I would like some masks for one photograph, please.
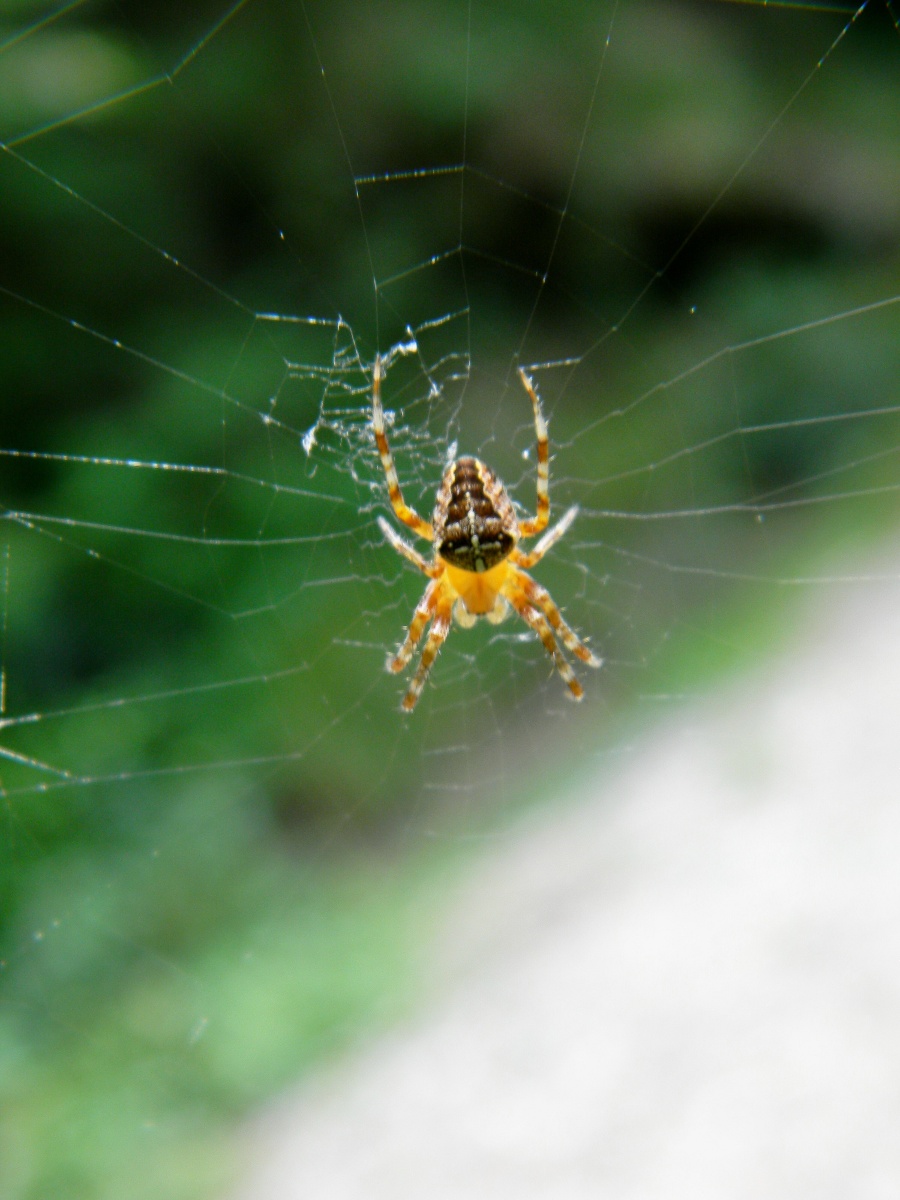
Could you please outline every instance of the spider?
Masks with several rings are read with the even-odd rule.
[[[386,373],[386,360],[377,355],[373,375],[373,428],[394,513],[407,527],[432,543],[433,553],[429,562],[380,515],[377,522],[390,545],[430,579],[399,650],[387,660],[387,670],[398,673],[407,666],[428,624],[432,624],[420,661],[401,705],[408,713],[415,707],[435,659],[448,634],[454,617],[461,627],[470,628],[482,616],[495,625],[505,619],[511,606],[539,637],[574,699],[581,700],[585,692],[557,643],[557,638],[580,660],[595,669],[603,665],[565,621],[548,591],[526,574],[569,529],[578,511],[575,506],[526,553],[518,549],[518,540],[542,533],[549,523],[549,443],[547,427],[533,381],[521,367],[518,375],[532,402],[537,442],[537,516],[519,521],[503,483],[487,465],[475,457],[461,457],[448,464],[441,481],[431,522],[426,521],[404,501],[385,429],[380,387]]]

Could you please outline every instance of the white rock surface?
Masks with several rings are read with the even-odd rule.
[[[837,589],[830,610],[809,622],[805,646],[652,735],[623,771],[609,772],[560,810],[539,814],[477,865],[442,952],[453,983],[421,1018],[286,1099],[252,1126],[249,1172],[234,1200],[738,1200],[895,1200],[900,1194],[900,580]]]

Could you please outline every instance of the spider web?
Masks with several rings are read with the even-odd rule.
[[[235,845],[290,839],[309,867],[375,837],[459,840],[502,828],[514,803],[627,748],[631,725],[677,703],[714,670],[760,652],[759,628],[793,594],[866,574],[847,552],[895,520],[899,484],[896,122],[900,38],[891,4],[637,3],[541,6],[269,4],[245,1],[143,11],[86,3],[13,5],[0,32],[0,186],[8,212],[0,293],[5,341],[2,744],[5,982],[12,1014],[3,1047],[42,1037],[88,1047],[87,1026],[65,1016],[89,976],[188,974],[172,1023],[187,1031],[181,1052],[205,1039],[215,987],[166,934],[164,896],[132,913],[128,898],[195,871],[176,902],[201,911],[232,870],[248,870]],[[606,662],[577,708],[531,632],[516,622],[452,631],[412,718],[398,712],[405,682],[383,671],[426,582],[384,544],[376,518],[393,519],[370,425],[372,368],[379,352],[391,362],[383,390],[391,441],[406,499],[428,515],[446,462],[473,452],[497,470],[522,514],[535,508],[534,428],[517,367],[534,376],[550,425],[552,514],[578,504],[578,521],[535,573]],[[282,1076],[274,1067],[236,1096],[254,1098]],[[99,875],[98,845],[118,867]],[[140,1127],[143,1099],[125,1119]]]

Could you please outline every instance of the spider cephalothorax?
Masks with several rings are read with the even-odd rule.
[[[490,468],[474,456],[456,459],[445,469],[430,524],[405,503],[386,435],[380,389],[386,362],[377,356],[373,374],[373,430],[387,480],[391,504],[398,518],[418,535],[432,542],[433,554],[430,563],[381,517],[378,523],[391,545],[431,580],[415,612],[403,645],[388,661],[388,669],[396,673],[406,667],[429,622],[432,626],[419,664],[402,703],[406,711],[413,710],[454,616],[461,626],[470,628],[481,615],[495,624],[505,618],[511,606],[539,636],[574,698],[581,700],[584,691],[557,643],[557,637],[578,659],[595,668],[603,664],[566,623],[548,592],[526,573],[566,532],[578,511],[574,507],[525,554],[518,549],[518,541],[545,531],[549,520],[549,441],[539,399],[529,376],[520,368],[519,377],[532,402],[537,440],[537,516],[519,522],[504,485]]]

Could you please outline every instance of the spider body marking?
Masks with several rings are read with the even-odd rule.
[[[549,522],[549,438],[538,395],[528,374],[520,367],[519,377],[532,402],[537,442],[537,505],[535,517],[519,521],[505,487],[495,473],[479,459],[465,455],[447,466],[437,494],[431,522],[427,522],[405,502],[387,439],[381,396],[386,361],[378,356],[373,371],[373,428],[395,516],[432,545],[432,559],[428,561],[380,516],[377,523],[391,546],[431,580],[415,611],[402,646],[387,662],[387,669],[397,673],[407,666],[429,623],[430,628],[423,652],[401,706],[407,712],[414,708],[454,618],[464,628],[472,627],[480,616],[499,624],[512,607],[539,637],[574,699],[581,700],[585,692],[560,648],[559,641],[582,662],[594,668],[603,665],[565,621],[550,594],[526,573],[566,533],[578,511],[573,506],[550,531],[543,533]],[[517,549],[520,539],[544,534],[527,554]]]
[[[511,553],[517,542],[517,525],[513,508],[503,485],[494,473],[477,458],[463,457],[452,462],[445,471],[432,520],[436,553],[447,563],[460,571],[479,574],[490,571]]]

